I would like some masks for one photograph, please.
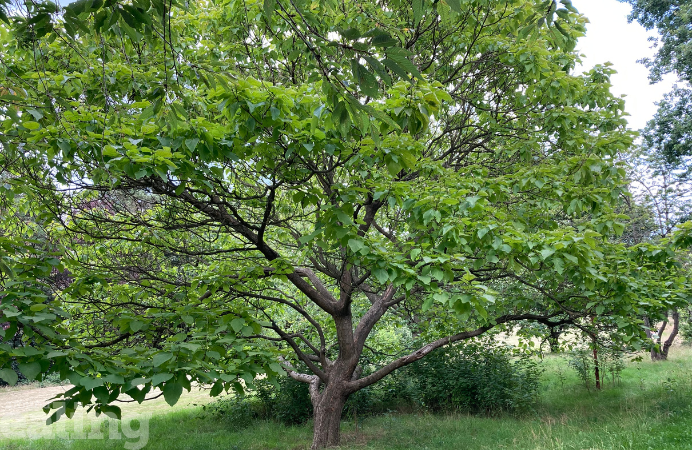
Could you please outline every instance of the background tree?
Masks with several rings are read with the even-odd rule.
[[[34,343],[19,350],[0,345],[2,368],[15,359],[29,379],[53,370],[76,385],[62,396],[50,421],[85,404],[99,412],[120,413],[111,403],[122,392],[140,401],[156,386],[172,405],[191,381],[212,384],[211,395],[251,382],[259,372],[274,376],[284,372],[309,385],[315,415],[313,449],[338,444],[342,408],[348,396],[449,343],[474,338],[501,324],[530,319],[547,325],[612,326],[615,339],[636,343],[643,316],[687,298],[672,289],[682,283],[659,269],[676,269],[670,251],[649,245],[628,248],[608,238],[624,231],[612,209],[625,189],[625,171],[616,158],[633,140],[625,128],[622,100],[609,94],[609,68],[600,66],[581,76],[570,73],[578,58],[572,50],[585,21],[569,3],[510,1],[345,3],[282,1],[190,3],[181,8],[157,1],[128,4],[79,1],[55,14],[55,4],[31,4],[2,31],[0,56],[5,63],[0,163],[12,176],[5,190],[23,194],[62,252],[53,262],[70,270],[71,283],[49,297],[24,288],[40,282],[28,271],[19,285],[16,270],[25,254],[42,262],[40,251],[15,252],[2,289],[2,313]],[[371,338],[383,328],[401,323],[413,326],[417,339],[381,365],[364,367]]]
[[[689,44],[692,37],[689,27],[692,3],[684,0],[665,1],[655,0],[627,0],[634,7],[629,19],[637,21],[648,30],[656,30],[660,35],[652,40],[657,51],[653,59],[645,58],[641,60],[650,70],[650,81],[659,82],[664,74],[675,73],[683,85],[674,87],[658,105],[658,111],[644,130],[639,163],[635,177],[640,193],[639,197],[647,207],[651,208],[658,227],[656,234],[665,237],[689,219],[690,205],[689,163],[692,152],[690,145],[690,132],[692,125],[690,110],[692,91],[687,87],[692,79],[692,55]],[[652,359],[665,359],[679,329],[679,314],[676,309],[664,315],[661,325],[647,332],[659,348],[651,350]],[[668,339],[662,343],[662,334],[668,323],[668,316],[672,315],[673,327]]]
[[[658,49],[653,59],[643,57],[642,61],[650,70],[650,78],[653,82],[660,81],[663,74],[674,73],[682,80],[689,82],[692,78],[692,52],[688,45],[692,36],[689,26],[692,10],[692,3],[688,0],[620,0],[631,5],[633,9],[629,17],[630,21],[635,20],[648,30],[656,30],[660,36],[653,38],[654,46]]]

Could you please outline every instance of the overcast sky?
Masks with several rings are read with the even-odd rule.
[[[655,102],[661,99],[664,93],[670,90],[676,78],[671,76],[654,85],[649,84],[647,68],[635,61],[643,57],[652,56],[654,52],[647,38],[655,33],[646,30],[636,22],[628,23],[627,16],[631,10],[630,6],[614,0],[573,0],[574,6],[589,19],[586,36],[579,40],[576,50],[585,55],[583,68],[588,69],[599,63],[612,62],[618,74],[611,78],[613,94],[625,94],[626,110],[631,116],[628,120],[630,128],[637,130],[644,127],[647,121],[652,117],[656,110]]]

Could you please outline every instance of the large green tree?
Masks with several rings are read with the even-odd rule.
[[[156,0],[125,2],[82,0],[61,9],[50,3],[31,3],[0,29],[2,125],[0,163],[6,179],[0,187],[11,201],[3,216],[2,313],[10,334],[21,328],[28,345],[17,349],[0,343],[1,378],[12,378],[8,365],[14,360],[29,379],[54,370],[76,385],[54,404],[53,419],[82,405],[118,414],[112,403],[121,392],[141,401],[154,386],[173,404],[191,381],[212,384],[211,395],[251,382],[258,373],[283,373],[309,384],[315,417],[313,449],[338,444],[342,407],[348,396],[448,343],[476,337],[501,324],[525,320],[582,327],[609,325],[623,341],[641,337],[640,317],[684,299],[670,290],[677,281],[661,274],[659,267],[675,267],[668,251],[648,244],[629,248],[608,240],[623,229],[612,209],[624,193],[625,171],[616,161],[632,140],[623,117],[623,101],[609,94],[609,67],[600,66],[580,76],[572,73],[578,57],[572,50],[585,21],[566,0],[561,3],[515,0],[346,2],[291,0],[191,2],[183,6]],[[371,342],[383,328],[411,326],[417,342],[380,366],[364,365]],[[32,242],[14,230],[28,228],[43,238]],[[62,283],[50,282],[54,273],[63,273]],[[39,243],[52,242],[51,255]]]

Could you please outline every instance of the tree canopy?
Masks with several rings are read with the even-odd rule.
[[[687,0],[619,0],[632,5],[633,9],[629,17],[630,20],[635,20],[648,30],[656,30],[660,36],[654,39],[657,50],[654,59],[643,58],[643,62],[651,70],[650,77],[652,81],[660,81],[662,75],[669,73],[675,73],[688,82],[692,80],[692,54],[688,44],[692,36],[689,27],[692,4]]]
[[[664,159],[669,168],[684,172],[679,174],[684,176],[689,164],[688,160],[691,154],[689,130],[692,126],[689,115],[689,109],[692,93],[689,88],[689,84],[692,79],[692,54],[689,49],[692,38],[689,27],[692,3],[684,0],[667,1],[653,0],[625,0],[634,7],[628,19],[638,22],[648,30],[658,31],[658,37],[652,39],[657,50],[654,59],[644,58],[640,61],[650,69],[650,79],[652,83],[660,81],[663,75],[672,73],[677,76],[681,84],[673,88],[658,104],[658,111],[643,130],[644,148],[647,153]]]
[[[146,0],[125,3],[81,0],[61,9],[50,3],[32,3],[21,13],[6,8],[9,25],[0,27],[2,74],[0,160],[3,193],[0,310],[7,325],[5,339],[21,331],[25,346],[0,345],[0,378],[9,379],[13,360],[29,379],[54,371],[76,386],[46,409],[70,416],[79,405],[119,414],[112,402],[123,392],[139,402],[156,386],[172,405],[192,381],[212,385],[211,395],[251,383],[257,374],[288,375],[310,384],[315,416],[315,449],[338,443],[341,409],[348,396],[445,344],[475,337],[503,324],[523,320],[580,327],[604,326],[625,343],[642,337],[641,319],[687,299],[673,288],[684,284],[669,248],[645,244],[628,247],[612,238],[623,232],[622,217],[612,209],[626,193],[626,173],[617,156],[631,145],[621,99],[611,95],[608,65],[576,76],[574,45],[585,21],[568,2],[515,0],[342,2],[290,0],[191,2],[185,5]],[[372,344],[387,327],[406,327],[412,342],[379,367],[367,363]]]

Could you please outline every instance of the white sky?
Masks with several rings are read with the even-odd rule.
[[[653,44],[646,39],[655,33],[649,32],[636,22],[628,23],[627,16],[631,10],[630,6],[614,0],[573,0],[573,5],[589,19],[586,36],[580,39],[576,49],[585,56],[583,67],[587,70],[600,63],[611,62],[618,73],[610,79],[613,86],[611,90],[615,95],[625,94],[626,110],[630,115],[628,119],[629,127],[635,130],[643,128],[648,120],[653,116],[657,109],[654,103],[662,98],[663,94],[669,91],[676,80],[675,76],[669,76],[662,81],[654,85],[649,84],[647,67],[636,62],[640,58],[652,56],[655,51],[649,47]]]

